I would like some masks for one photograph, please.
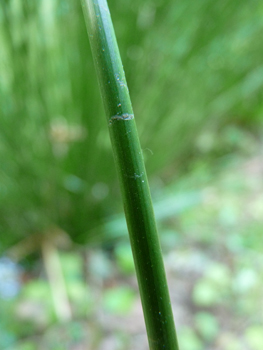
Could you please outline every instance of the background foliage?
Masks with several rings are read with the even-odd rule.
[[[262,97],[263,73],[261,40],[263,6],[260,1],[167,1],[159,0],[118,2],[114,0],[109,3],[131,95],[159,223],[164,249],[168,257],[173,255],[165,247],[189,254],[182,262],[172,259],[178,277],[198,251],[200,260],[211,266],[194,273],[195,278],[190,286],[186,309],[193,303],[193,312],[176,322],[183,325],[181,338],[185,349],[211,348],[220,349],[232,344],[228,349],[262,349],[263,340],[258,327],[263,318],[257,315],[261,260],[258,255],[262,245],[260,240],[262,204],[260,176],[262,172],[260,157],[262,145]],[[22,263],[24,274],[30,269],[30,284],[24,276],[20,295],[0,303],[5,331],[4,346],[46,329],[49,324],[60,325],[52,301],[52,277],[43,274],[51,257],[65,260],[62,265],[74,269],[62,272],[62,283],[67,290],[65,302],[69,299],[77,319],[85,319],[89,326],[78,321],[62,331],[83,344],[87,341],[84,329],[93,329],[95,349],[103,335],[87,321],[92,313],[96,291],[101,289],[104,308],[118,313],[117,300],[123,300],[124,309],[129,309],[136,289],[130,280],[134,269],[126,239],[115,238],[126,235],[125,223],[119,214],[122,210],[107,128],[100,98],[80,2],[60,0],[1,1],[0,10],[1,72],[0,95],[1,114],[0,123],[0,229],[1,235],[0,252]],[[37,329],[32,324],[32,320],[20,327],[9,315],[15,315],[18,305],[39,305],[46,299],[46,309],[39,312],[45,319]],[[110,293],[101,281],[116,279],[116,268],[127,283]],[[232,325],[226,330],[221,327],[226,317],[236,320],[249,315],[255,316],[238,330]],[[44,349],[60,349],[52,339],[52,326],[42,340]],[[225,317],[217,310],[223,299],[227,299]],[[116,339],[122,344],[129,342],[120,331]],[[95,259],[83,274],[83,261]],[[19,344],[19,349],[35,349],[30,339],[30,345]],[[242,329],[245,335],[241,344],[236,337]],[[85,248],[96,242],[96,251]],[[5,268],[13,263],[3,260]],[[97,243],[108,249],[101,251]],[[68,253],[58,253],[63,247]],[[74,349],[73,339],[68,348]],[[46,263],[41,262],[39,251]],[[82,304],[87,308],[83,315]],[[237,300],[233,307],[230,300]],[[20,304],[16,298],[23,298]]]

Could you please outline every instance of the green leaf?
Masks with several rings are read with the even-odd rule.
[[[51,294],[48,282],[47,282],[43,280],[33,280],[25,285],[22,291],[23,296],[28,299],[46,302],[46,301],[51,299]]]
[[[202,337],[207,341],[211,341],[215,338],[219,331],[219,327],[218,322],[215,316],[209,313],[204,312],[200,312],[196,314],[194,319],[196,328]]]
[[[135,294],[130,288],[124,287],[117,287],[119,288],[115,288],[109,289],[104,292],[103,303],[105,309],[110,312],[116,314],[126,314],[130,311],[135,300]]]
[[[196,334],[193,330],[187,327],[186,327],[178,330],[179,345],[181,349],[186,350],[202,350],[203,348],[202,343]]]
[[[123,273],[128,274],[133,274],[135,271],[135,269],[133,257],[130,245],[129,243],[119,243],[115,248],[115,254],[118,266],[119,266]]]
[[[251,350],[262,350],[263,348],[263,338],[262,325],[253,325],[255,326],[250,326],[245,332],[245,338]]]
[[[221,291],[214,285],[210,282],[206,280],[199,280],[195,285],[193,291],[192,298],[194,303],[199,306],[212,306],[217,304],[221,302],[222,300]]]

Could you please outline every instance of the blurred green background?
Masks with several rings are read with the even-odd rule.
[[[262,57],[263,3],[256,0],[209,1],[127,0],[122,2],[111,0],[109,4],[129,87],[154,202],[181,350],[243,350],[263,350],[261,281],[263,272],[262,244],[263,197],[262,192],[263,68]],[[0,107],[0,325],[0,348],[12,350],[148,349],[133,265],[105,117],[100,97],[80,2],[71,0],[5,0],[0,3]]]

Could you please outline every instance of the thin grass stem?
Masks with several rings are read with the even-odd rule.
[[[149,344],[151,350],[163,349],[178,350],[176,334],[169,294],[154,214],[142,152],[139,140],[129,93],[110,15],[106,0],[83,0],[82,3],[86,20],[87,28],[105,110],[109,128],[113,151],[123,199],[126,218],[135,265],[144,314]]]

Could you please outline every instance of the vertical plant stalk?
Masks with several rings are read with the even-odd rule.
[[[102,97],[107,118],[117,171],[120,183],[127,223],[137,276],[144,314],[149,344],[151,350],[163,349],[178,350],[176,334],[170,300],[161,251],[147,178],[132,107],[122,64],[108,7],[106,0],[82,0],[82,4],[86,21],[89,38],[99,82]]]
[[[70,304],[67,293],[66,286],[60,261],[58,252],[55,246],[52,242],[47,239],[43,241],[41,248],[42,252],[43,260],[45,267],[48,279],[50,286],[53,299],[54,308],[58,321],[63,322],[69,322],[72,318],[72,314]]]

